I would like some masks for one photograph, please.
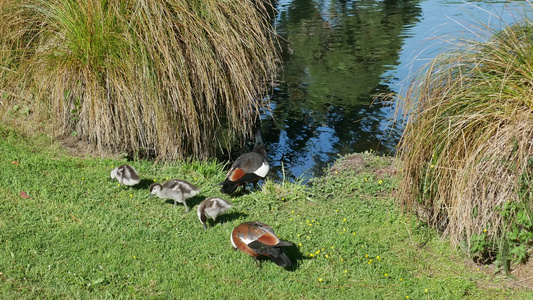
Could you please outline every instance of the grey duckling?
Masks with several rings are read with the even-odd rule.
[[[176,207],[177,203],[183,203],[188,213],[189,209],[186,203],[186,199],[190,198],[196,195],[200,192],[200,189],[194,185],[184,180],[176,179],[172,179],[162,184],[154,183],[150,185],[149,189],[151,196],[155,194],[160,198],[165,199],[174,199],[174,207]]]
[[[128,186],[132,186],[137,184],[140,182],[140,178],[137,172],[134,167],[131,166],[126,164],[124,164],[112,170],[110,174],[111,180],[117,179],[116,180],[121,184],[123,184]]]

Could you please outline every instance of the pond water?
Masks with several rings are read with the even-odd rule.
[[[409,77],[426,62],[444,50],[449,41],[465,38],[474,38],[478,27],[482,24],[498,28],[502,26],[501,18],[506,23],[512,23],[522,15],[524,9],[509,9],[526,3],[522,1],[478,1],[470,3],[457,1],[436,0],[420,1],[374,1],[370,0],[344,1],[281,0],[277,2],[276,29],[281,38],[283,71],[271,97],[271,112],[263,116],[262,127],[273,177],[291,179],[300,178],[306,180],[311,177],[321,175],[326,167],[343,155],[356,152],[372,151],[387,155],[393,154],[401,132],[401,128],[392,126],[394,107],[385,103],[372,102],[379,94],[402,93]]]

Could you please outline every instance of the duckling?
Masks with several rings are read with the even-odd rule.
[[[132,166],[125,164],[123,164],[116,168],[111,171],[110,175],[112,182],[115,178],[120,184],[128,185],[126,186],[132,186],[137,184],[141,181],[137,172]]]
[[[265,147],[261,137],[261,132],[257,129],[255,136],[255,147],[253,151],[239,156],[233,164],[227,174],[224,182],[219,183],[224,186],[220,189],[222,193],[231,194],[240,186],[244,186],[248,183],[252,183],[255,185],[261,179],[265,178],[269,170],[269,164],[267,160],[267,156]]]
[[[207,229],[206,222],[208,218],[212,218],[215,222],[217,217],[217,216],[224,213],[228,209],[232,207],[231,203],[221,198],[214,197],[207,198],[201,202],[197,209],[197,214],[199,219],[203,225],[204,229]]]
[[[188,213],[189,209],[186,203],[186,199],[190,198],[196,195],[200,192],[200,189],[194,185],[184,180],[176,179],[171,179],[162,185],[158,183],[154,183],[150,185],[149,189],[151,196],[155,194],[160,198],[167,199],[174,199],[174,207],[176,207],[177,203],[183,203]]]
[[[256,221],[249,222],[243,223],[234,228],[231,235],[231,242],[234,249],[238,249],[248,254],[253,257],[259,266],[258,256],[263,255],[267,257],[279,266],[283,267],[287,267],[291,265],[291,261],[283,251],[283,247],[294,245],[290,242],[280,240],[269,225]]]

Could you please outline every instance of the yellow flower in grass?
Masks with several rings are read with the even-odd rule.
[[[344,217],[343,222],[346,222],[348,220],[345,218]]]
[[[329,254],[328,256],[326,253],[325,258],[329,258]]]
[[[384,276],[387,277],[388,277],[388,273],[385,273]]]
[[[344,270],[345,275],[347,272],[348,274],[348,270]]]
[[[424,293],[428,293],[428,289],[426,288],[424,291]]]
[[[318,255],[320,252],[320,250],[318,250],[314,253]]]
[[[380,185],[384,182],[381,180],[379,180],[378,183]]]
[[[318,278],[318,281],[321,282],[324,280],[322,278]]]

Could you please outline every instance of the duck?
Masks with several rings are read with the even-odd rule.
[[[231,234],[231,242],[234,250],[238,249],[248,254],[253,257],[258,265],[260,264],[258,258],[261,255],[266,256],[280,267],[287,267],[291,265],[291,261],[287,255],[283,252],[283,247],[292,246],[293,243],[286,241],[280,240],[269,225],[256,221],[249,221],[241,224],[234,228]]]
[[[137,172],[134,167],[131,166],[126,164],[123,164],[118,167],[112,170],[110,174],[111,179],[112,181],[116,179],[120,184],[123,184],[127,186],[132,186],[137,184],[140,182],[140,178]]]
[[[171,179],[162,184],[154,183],[150,185],[149,189],[151,196],[156,195],[160,198],[165,199],[174,199],[174,208],[176,207],[178,202],[183,203],[187,212],[190,212],[186,202],[186,199],[193,197],[199,193],[200,193],[200,189],[194,185],[184,180],[176,179]]]
[[[231,194],[235,192],[238,187],[242,185],[244,188],[247,183],[253,183],[255,186],[259,180],[265,178],[270,168],[267,158],[266,150],[262,139],[260,130],[257,130],[255,136],[255,146],[252,152],[246,153],[238,157],[232,165],[225,178],[225,182],[219,183],[222,185],[221,192],[227,194]]]
[[[206,222],[208,218],[212,218],[215,222],[217,217],[225,212],[225,211],[233,206],[231,203],[221,198],[215,197],[209,197],[201,202],[197,209],[197,214],[200,221],[203,225],[204,229],[207,229]]]

